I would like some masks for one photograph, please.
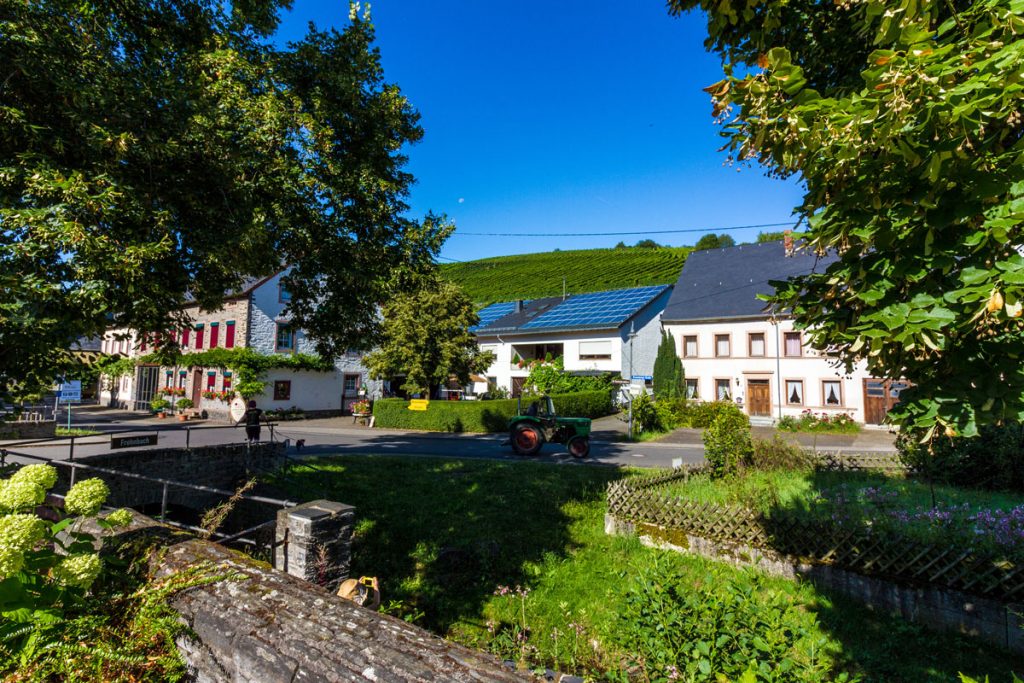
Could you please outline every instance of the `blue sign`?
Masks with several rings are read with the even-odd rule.
[[[653,375],[632,375],[631,378],[633,380],[638,380],[649,381],[653,380]]]

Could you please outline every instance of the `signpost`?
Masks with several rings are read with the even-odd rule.
[[[63,381],[59,386],[57,394],[58,402],[66,403],[68,416],[67,422],[67,426],[70,431],[71,427],[71,403],[81,401],[81,380]]]
[[[158,435],[154,432],[153,434],[130,436],[111,436],[110,449],[115,449],[146,446],[152,446],[157,444]]]

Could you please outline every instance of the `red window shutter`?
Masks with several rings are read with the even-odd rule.
[[[147,335],[143,333],[140,336],[140,351],[145,351],[147,347]]]
[[[181,346],[183,349],[187,349],[189,345],[190,341],[190,329],[184,329],[181,333]]]
[[[211,323],[210,327],[210,331],[209,348],[215,348],[218,346],[219,336],[219,323]]]
[[[207,378],[207,390],[214,391],[216,380],[216,373],[208,373]]]
[[[225,342],[224,344],[225,348],[233,348],[235,340],[235,323],[232,321],[228,321],[226,324],[225,337]]]
[[[197,326],[195,329],[195,349],[199,350],[203,348],[203,334],[204,330],[202,326]]]

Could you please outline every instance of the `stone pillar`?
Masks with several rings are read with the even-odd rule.
[[[351,555],[351,541],[355,507],[327,500],[314,500],[295,507],[280,510],[277,514],[276,541],[281,543],[287,533],[287,544],[276,547],[274,555],[274,567],[291,575],[321,585],[333,591],[349,574]]]

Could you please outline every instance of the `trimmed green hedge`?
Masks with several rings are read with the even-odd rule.
[[[477,401],[454,401],[432,400],[426,411],[412,411],[408,409],[409,402],[401,399],[381,399],[374,402],[373,411],[376,427],[448,432],[502,432],[506,430],[510,418],[516,414],[517,404],[516,399]],[[599,417],[612,413],[611,391],[592,391],[572,394],[552,395],[555,407],[559,415],[570,417]]]

